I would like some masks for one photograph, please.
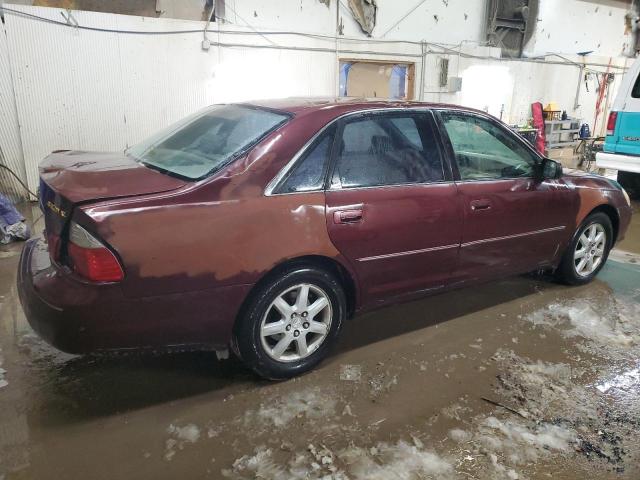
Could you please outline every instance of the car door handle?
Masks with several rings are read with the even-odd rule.
[[[471,201],[471,209],[472,211],[483,210],[487,210],[491,208],[491,203],[490,201],[485,199],[480,199],[482,200],[477,200]]]
[[[363,208],[355,208],[353,209],[339,210],[334,212],[334,223],[338,224],[355,223],[360,222],[363,217]]]

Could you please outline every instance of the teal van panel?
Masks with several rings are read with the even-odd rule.
[[[609,153],[615,153],[616,151],[616,146],[617,138],[619,137],[612,135],[607,135],[605,138],[605,142],[603,147],[603,151]]]
[[[615,137],[615,153],[621,153],[631,155],[636,155],[640,156],[640,112],[632,112],[622,111],[618,113],[618,118],[616,124]]]

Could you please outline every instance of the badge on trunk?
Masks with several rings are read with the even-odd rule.
[[[61,217],[64,218],[67,216],[67,212],[63,210],[52,202],[51,201],[47,201],[47,207],[52,211]]]

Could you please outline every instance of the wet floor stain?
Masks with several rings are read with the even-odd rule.
[[[84,357],[61,354],[45,344],[28,328],[15,291],[16,255],[0,258],[0,370],[0,453],[0,479],[32,479],[226,478],[237,479],[490,479],[597,478],[634,479],[640,476],[640,270],[635,255],[615,255],[593,284],[572,289],[542,277],[525,276],[444,294],[359,317],[347,324],[335,353],[316,370],[300,378],[275,384],[258,379],[235,360],[218,361],[213,353],[185,353]],[[5,253],[19,252],[20,244],[3,247]]]

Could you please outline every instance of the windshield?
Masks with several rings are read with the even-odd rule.
[[[201,178],[215,171],[232,158],[289,118],[287,114],[241,105],[217,105],[198,112],[174,124],[148,139],[130,148],[125,152],[147,166],[193,180]]]

